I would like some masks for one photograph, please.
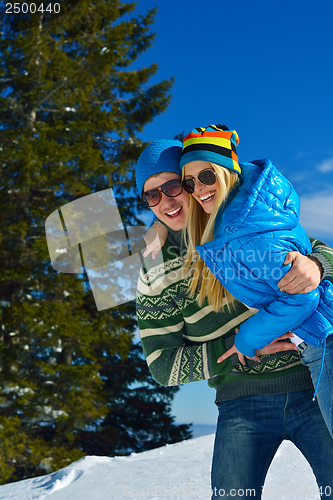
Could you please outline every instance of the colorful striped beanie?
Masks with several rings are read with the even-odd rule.
[[[152,141],[148,147],[142,152],[137,162],[135,169],[135,176],[137,188],[140,196],[141,197],[146,180],[153,175],[164,172],[173,172],[181,176],[181,171],[179,163],[182,150],[182,143],[177,140],[167,140],[162,139]]]
[[[241,172],[236,151],[239,141],[237,131],[223,130],[220,125],[210,125],[205,128],[195,128],[187,135],[183,141],[183,148],[180,163],[181,169],[186,164],[195,161],[206,161],[217,164],[234,171],[240,174]]]

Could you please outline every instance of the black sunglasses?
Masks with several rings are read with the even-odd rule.
[[[142,199],[145,204],[150,208],[158,205],[162,197],[162,193],[171,198],[179,196],[183,192],[183,187],[181,181],[177,179],[173,179],[164,183],[160,186],[153,189],[147,191],[142,194]]]
[[[187,193],[192,194],[194,194],[193,193],[195,189],[195,180],[198,179],[202,184],[207,185],[211,185],[215,184],[217,180],[216,175],[214,171],[210,169],[207,169],[202,171],[195,177],[190,177],[183,179],[182,183],[183,187]]]

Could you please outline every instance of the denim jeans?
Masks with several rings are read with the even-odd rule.
[[[333,335],[329,335],[326,340],[326,346],[324,358],[324,365],[322,373],[320,377],[316,398],[330,433],[333,437],[332,405],[333,407]],[[316,347],[304,342],[298,346],[298,348],[302,363],[309,368],[312,380],[315,388],[319,375],[322,361],[323,347]]]
[[[333,498],[333,441],[328,431],[319,408],[317,401],[313,401],[313,390],[306,390],[281,394],[245,397],[230,401],[219,402],[219,414],[215,439],[212,468],[212,499],[221,498],[244,499],[246,490],[252,490],[250,499],[260,499],[267,471],[281,442],[286,439],[292,441],[305,457],[311,466],[319,486],[325,494],[318,498]]]

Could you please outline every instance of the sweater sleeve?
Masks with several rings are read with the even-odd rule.
[[[326,279],[333,283],[333,249],[320,240],[309,237],[312,247],[312,251],[310,255],[315,258],[322,264],[323,270],[322,280]]]
[[[217,364],[218,357],[226,351],[224,338],[229,335],[234,335],[234,329],[244,320],[250,317],[252,313],[244,308],[238,314],[234,314],[224,323],[216,315],[209,306],[199,308],[195,299],[185,296],[189,283],[185,280],[168,282],[168,275],[158,287],[150,286],[158,282],[158,273],[151,273],[155,282],[149,284],[145,270],[141,269],[136,299],[137,317],[143,349],[150,372],[157,382],[165,386],[171,386],[208,379],[228,373],[233,369],[233,362],[237,363],[238,359],[233,360],[227,359],[222,364]],[[191,340],[191,333],[197,334],[197,341]]]
[[[320,292],[318,288],[306,294],[291,295],[285,292],[281,292],[277,284],[290,267],[283,264],[287,249],[281,240],[256,239],[249,252],[247,248],[243,248],[241,264],[249,273],[250,286],[259,290],[263,286],[262,302],[263,306],[257,314],[242,324],[235,338],[235,344],[238,350],[247,356],[254,356],[256,349],[260,349],[282,334],[291,331],[308,341],[307,335],[315,331],[319,339],[333,332],[331,324],[317,309],[320,303]],[[266,306],[267,296],[270,295],[269,289],[271,289],[272,301]],[[263,260],[262,255],[270,257]]]

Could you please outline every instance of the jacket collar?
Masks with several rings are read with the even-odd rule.
[[[216,217],[214,233],[214,239],[219,238],[219,246],[223,245],[232,239],[252,233],[268,230],[274,220],[274,229],[289,229],[297,225],[299,212],[299,199],[291,185],[273,165],[270,160],[264,159],[241,164],[242,172],[240,179],[240,184],[237,189],[220,209]]]

